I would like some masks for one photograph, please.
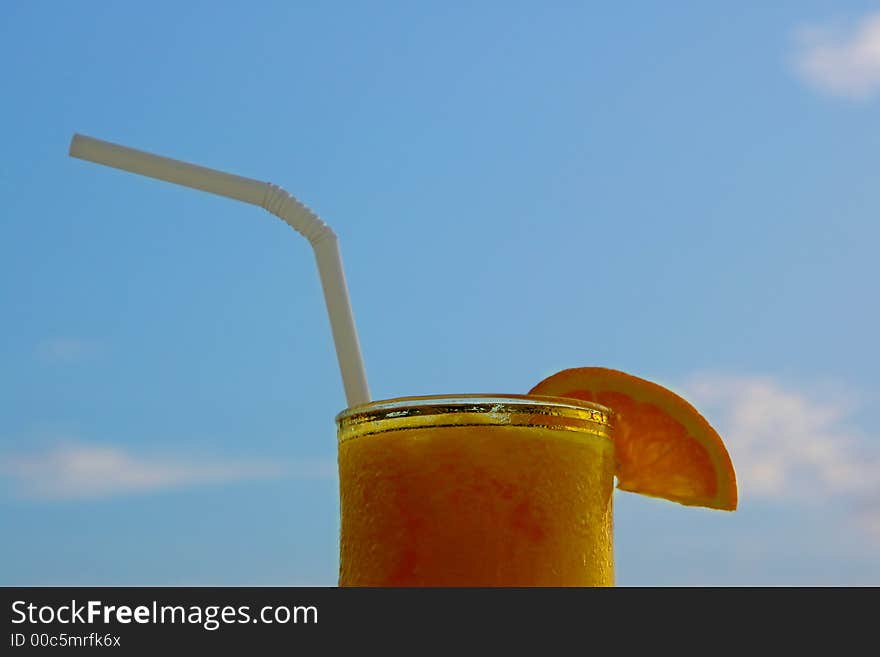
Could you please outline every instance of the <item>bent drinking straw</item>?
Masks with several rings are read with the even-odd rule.
[[[343,269],[337,238],[333,230],[308,208],[278,186],[176,160],[74,133],[69,152],[71,156],[260,206],[283,220],[308,239],[313,247],[330,322],[347,401],[349,407],[371,401]]]

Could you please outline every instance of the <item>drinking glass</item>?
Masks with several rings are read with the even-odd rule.
[[[613,586],[612,501],[614,458],[608,408],[576,400],[519,395],[460,395],[411,397],[373,402],[346,409],[337,416],[341,523],[339,585],[346,586]]]

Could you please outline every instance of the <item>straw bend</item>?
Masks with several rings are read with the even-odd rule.
[[[334,231],[325,223],[309,208],[283,189],[271,183],[266,183],[266,194],[260,205],[270,213],[280,218],[302,235],[307,238],[313,246],[324,239],[336,237]]]

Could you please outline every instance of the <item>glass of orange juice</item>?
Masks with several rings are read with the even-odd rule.
[[[336,419],[338,431],[341,525],[339,585],[344,586],[605,586],[614,584],[612,532],[612,495],[614,476],[614,449],[611,441],[608,408],[572,399],[518,395],[462,395],[401,398],[365,404],[344,410]]]

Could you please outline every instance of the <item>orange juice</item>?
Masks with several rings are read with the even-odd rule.
[[[406,398],[369,404],[346,410],[338,416],[341,527],[340,586],[592,586],[613,584],[612,501],[615,456],[609,435],[608,410],[601,406],[556,398],[469,395],[465,396]]]

